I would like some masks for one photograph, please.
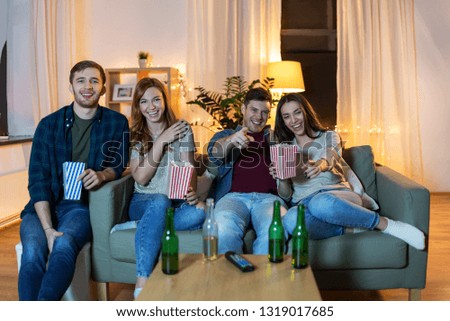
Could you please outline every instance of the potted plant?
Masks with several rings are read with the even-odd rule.
[[[148,59],[149,53],[144,51],[140,51],[138,54],[139,63],[139,67],[142,68],[146,68],[148,65]]]
[[[262,82],[258,79],[253,81],[249,84],[240,76],[234,76],[230,77],[227,77],[224,84],[224,91],[221,93],[206,90],[204,87],[197,87],[194,89],[200,92],[195,99],[186,103],[189,104],[195,104],[206,110],[223,129],[229,128],[233,129],[238,125],[242,123],[242,117],[241,109],[245,96],[248,91],[256,86],[260,86],[266,89],[272,88],[274,84],[274,79],[266,77]]]

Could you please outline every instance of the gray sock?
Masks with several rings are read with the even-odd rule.
[[[386,218],[388,223],[386,229],[381,232],[391,235],[400,239],[419,250],[423,250],[425,247],[425,238],[424,233],[417,228],[409,224],[400,221],[396,221]]]

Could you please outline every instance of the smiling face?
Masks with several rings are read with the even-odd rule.
[[[102,80],[101,75],[99,70],[95,68],[87,68],[85,69],[74,73],[73,80],[69,88],[71,92],[74,96],[75,103],[78,107],[85,108],[97,108],[100,97],[104,94],[105,90],[104,84]]]
[[[246,106],[242,105],[241,109],[243,116],[243,126],[248,128],[249,132],[256,133],[261,132],[264,128],[267,122],[269,116],[270,110],[270,101],[265,101],[251,100]]]
[[[285,103],[281,108],[281,115],[284,123],[289,130],[297,137],[304,136],[305,134],[305,119],[303,110],[300,105],[297,101],[291,101]]]
[[[163,95],[161,91],[155,87],[151,87],[146,90],[142,96],[139,101],[139,107],[141,112],[144,116],[147,122],[147,124],[152,123],[160,123],[165,121],[164,116],[164,112],[166,107],[164,102]]]

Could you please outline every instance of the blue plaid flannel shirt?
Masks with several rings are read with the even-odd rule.
[[[74,120],[73,103],[47,116],[40,121],[34,134],[30,159],[28,188],[31,199],[21,214],[22,218],[26,213],[35,213],[34,204],[40,201],[49,201],[53,213],[54,206],[63,198],[63,187],[62,164],[67,161],[71,161],[72,149],[72,139],[71,130]],[[127,166],[129,158],[129,130],[128,121],[124,115],[104,107],[99,106],[95,116],[90,139],[90,149],[87,167],[96,171],[112,168],[116,174],[116,179],[120,177],[122,173]]]
[[[210,171],[216,174],[215,183],[215,187],[213,194],[216,203],[231,190],[232,184],[233,173],[233,169],[234,163],[239,159],[232,156],[224,158],[217,158],[213,156],[213,152],[215,143],[220,139],[230,136],[235,133],[241,130],[242,126],[238,125],[235,129],[225,129],[221,131],[216,133],[212,138],[208,144],[207,150],[210,162],[209,167]],[[266,140],[270,142],[272,130],[268,124],[264,129],[264,136]],[[234,148],[238,155],[240,155],[240,149]],[[234,154],[234,151],[231,151],[230,154]]]

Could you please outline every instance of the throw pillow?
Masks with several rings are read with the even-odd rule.
[[[371,146],[367,145],[357,146],[344,149],[342,153],[344,159],[355,173],[358,177],[363,185],[365,190],[367,194],[376,200],[378,199],[377,191],[376,186],[376,179],[374,158]]]

